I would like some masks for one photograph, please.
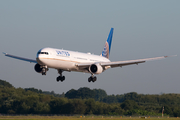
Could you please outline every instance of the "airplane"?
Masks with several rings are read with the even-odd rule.
[[[51,68],[57,69],[57,70],[60,75],[56,78],[57,82],[61,81],[62,83],[65,79],[65,76],[62,75],[62,72],[67,71],[71,72],[72,71],[82,72],[86,73],[90,73],[92,75],[88,78],[88,82],[95,82],[97,79],[97,77],[93,75],[98,74],[99,74],[110,68],[119,67],[136,64],[137,66],[139,63],[143,63],[147,61],[163,59],[172,56],[165,56],[157,57],[142,59],[131,60],[123,61],[117,61],[111,62],[109,59],[113,34],[113,32],[114,28],[111,28],[107,39],[105,43],[105,45],[102,51],[101,55],[96,55],[89,53],[85,53],[72,51],[68,50],[52,48],[48,47],[40,49],[37,53],[36,58],[37,59],[31,59],[17,56],[6,53],[3,53],[5,56],[25,61],[32,63],[36,63],[35,64],[34,68],[37,73],[41,73],[42,75],[46,75],[46,72]]]

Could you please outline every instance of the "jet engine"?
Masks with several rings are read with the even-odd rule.
[[[37,63],[34,67],[35,71],[39,73],[42,73],[42,67],[38,64]]]
[[[99,64],[92,64],[89,68],[89,70],[90,72],[95,74],[99,74],[103,72],[103,69],[101,65]]]

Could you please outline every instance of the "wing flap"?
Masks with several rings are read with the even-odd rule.
[[[100,65],[104,66],[110,66],[112,68],[116,67],[120,67],[130,65],[134,65],[134,64],[138,65],[140,63],[144,63],[146,61],[141,61],[137,62],[129,62],[125,63],[127,62],[119,63],[112,63],[107,65],[103,63],[103,64]]]
[[[5,53],[3,53],[5,56],[13,58],[20,60],[26,61],[32,63],[37,63],[37,61],[32,59],[26,58],[21,57],[9,54]]]

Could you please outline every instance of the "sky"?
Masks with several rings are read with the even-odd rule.
[[[71,89],[78,89],[82,87],[88,87],[92,89],[102,89],[106,91],[108,95],[114,94],[114,95],[132,92],[136,92],[140,94],[180,93],[180,89],[180,33],[180,0],[153,0],[149,1],[141,0],[59,0],[31,0],[27,1],[23,0],[0,0],[0,79],[5,80],[17,88],[28,88],[32,87],[46,91],[53,91],[59,94],[65,93]],[[111,27],[115,28],[114,29],[113,39],[111,48],[110,59],[112,61],[116,61],[129,60],[161,56],[170,55],[179,55],[176,57],[171,57],[163,60],[151,61],[137,65],[133,65],[117,68],[109,69],[97,76],[97,81],[93,83],[88,83],[88,78],[91,74],[75,72],[62,72],[66,77],[66,81],[57,83],[55,78],[59,75],[56,69],[50,69],[45,77],[35,72],[34,67],[35,64],[22,61],[6,57],[1,53],[4,52],[23,57],[35,59],[38,50],[45,47],[49,47],[84,52],[90,52],[94,54],[100,55],[103,48]]]

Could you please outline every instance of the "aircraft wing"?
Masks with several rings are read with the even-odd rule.
[[[120,67],[130,65],[137,64],[138,66],[139,63],[143,63],[147,61],[158,60],[163,59],[169,57],[173,57],[171,56],[163,56],[161,57],[148,58],[144,59],[131,60],[125,61],[121,61],[109,62],[105,62],[101,63],[101,66],[110,66],[111,68],[116,67]]]
[[[134,60],[122,61],[108,62],[102,62],[98,63],[104,68],[107,66],[108,66],[112,68],[116,67],[120,67],[130,65],[137,64],[138,66],[139,63],[143,63],[147,61],[158,60],[163,59],[169,57],[174,57],[172,56],[164,56],[160,57],[156,57],[152,58],[140,59]],[[84,64],[78,64],[75,66],[82,68],[88,68],[92,63],[88,63]],[[176,56],[175,54],[174,56]]]
[[[20,60],[26,61],[32,63],[37,63],[37,61],[32,59],[20,57],[18,56],[12,55],[5,53],[3,53],[5,56],[13,58]]]

